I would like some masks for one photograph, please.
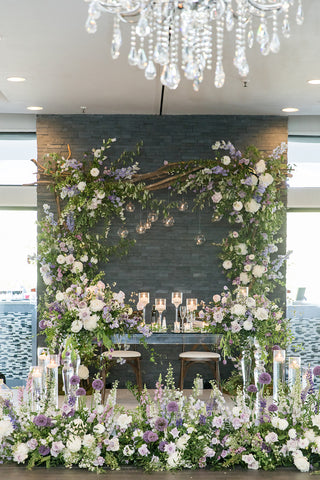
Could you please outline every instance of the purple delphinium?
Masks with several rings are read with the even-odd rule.
[[[176,421],[176,427],[181,427],[183,425],[183,421],[182,418],[178,418]]]
[[[247,389],[248,392],[251,393],[257,393],[257,388],[254,384],[250,384]]]
[[[46,416],[42,414],[39,415],[34,417],[33,422],[36,426],[41,427],[47,426],[47,422],[48,420]]]
[[[72,377],[71,375],[70,381],[70,385],[78,385],[80,382],[80,377],[77,375],[73,375]]]
[[[44,445],[40,445],[38,449],[40,455],[45,456],[49,454],[50,452],[50,448]]]
[[[206,423],[206,416],[202,414],[199,416],[199,424],[201,425],[205,425]]]
[[[266,372],[262,372],[259,376],[258,378],[258,382],[261,384],[266,385],[271,383],[271,378],[270,374]]]
[[[268,408],[268,411],[271,412],[276,412],[278,409],[277,405],[273,404],[270,404]]]
[[[95,379],[92,383],[92,388],[97,391],[102,390],[103,386],[104,385],[102,380],[100,379]]]
[[[77,389],[76,394],[78,396],[85,396],[86,394],[86,390],[83,388],[81,387]]]
[[[165,418],[159,417],[155,422],[155,426],[156,430],[163,432],[167,428],[168,424],[168,422]]]
[[[320,366],[315,366],[313,370],[313,374],[316,376],[320,376]]]
[[[179,406],[178,406],[177,402],[174,401],[170,401],[167,406],[167,410],[169,413],[178,412],[179,410]]]

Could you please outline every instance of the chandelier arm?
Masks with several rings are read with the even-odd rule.
[[[270,11],[281,10],[283,5],[282,6],[282,2],[277,3],[272,5],[273,4],[264,4],[258,3],[254,0],[247,0],[250,5],[258,10],[263,11]]]

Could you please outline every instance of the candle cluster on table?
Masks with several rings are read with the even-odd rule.
[[[46,403],[51,405],[54,407],[58,407],[58,368],[60,364],[60,356],[57,354],[50,354],[47,348],[39,347],[37,352],[38,360],[38,365],[30,367],[30,374],[29,376],[31,384],[31,397],[32,407],[34,411],[40,411],[42,404],[45,398]]]

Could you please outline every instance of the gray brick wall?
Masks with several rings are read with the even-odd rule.
[[[114,159],[124,150],[132,150],[139,141],[143,141],[142,153],[139,159],[142,172],[155,170],[162,165],[165,160],[169,162],[212,157],[211,145],[217,140],[231,141],[238,149],[243,150],[249,145],[254,145],[269,154],[280,142],[287,141],[287,119],[283,117],[259,116],[164,116],[138,115],[83,115],[42,115],[37,117],[38,161],[42,159],[46,153],[61,153],[68,156],[67,144],[71,145],[72,157],[80,158],[94,147],[99,147],[103,138],[116,137],[117,141],[109,152]],[[201,230],[208,239],[203,246],[197,247],[193,239],[198,232],[199,214],[190,212],[190,206],[188,213],[176,212],[174,228],[165,228],[159,221],[144,235],[136,235],[135,226],[139,222],[140,212],[136,210],[128,219],[129,232],[130,238],[137,238],[137,242],[127,257],[113,259],[105,266],[107,282],[117,281],[117,287],[128,295],[133,291],[145,290],[150,292],[151,300],[160,295],[167,298],[167,323],[172,323],[174,316],[174,308],[170,303],[172,290],[182,290],[186,298],[190,296],[209,301],[214,293],[220,293],[226,281],[219,265],[218,255],[219,249],[211,243],[219,243],[229,230],[228,222],[211,223],[211,211],[202,212],[200,218]],[[149,386],[153,386],[160,371],[164,371],[169,362],[173,363],[177,377],[179,368],[177,360],[178,350],[164,347],[156,350],[161,353],[161,359],[151,369],[148,359],[148,352],[143,351],[143,377]],[[44,203],[52,202],[52,197],[45,188],[38,187],[38,208]],[[111,379],[116,378],[120,374],[123,381],[127,372],[123,366],[120,371],[112,372]],[[115,236],[118,225],[114,225],[110,235]],[[150,304],[147,308],[147,319],[150,314]],[[283,291],[278,290],[277,295],[283,297]],[[167,193],[162,192],[160,196],[167,198]],[[208,375],[204,369],[204,378]],[[189,206],[193,201],[189,198]],[[143,219],[146,212],[142,212]]]

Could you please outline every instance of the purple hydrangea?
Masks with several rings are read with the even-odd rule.
[[[98,391],[102,390],[103,386],[104,385],[102,380],[100,379],[95,379],[92,383],[92,387],[94,390],[98,390]]]
[[[319,376],[320,374],[320,366],[315,366],[313,370],[313,373],[315,376]]]
[[[78,396],[85,396],[86,394],[86,390],[83,388],[81,387],[77,389],[76,394]]]
[[[259,376],[258,378],[258,382],[261,384],[266,385],[271,383],[271,378],[270,374],[266,372],[262,372]]]
[[[80,377],[77,375],[73,375],[70,379],[70,385],[78,385],[80,382]]]
[[[178,406],[177,402],[174,401],[170,401],[167,406],[167,410],[169,413],[178,412],[179,410],[179,406]]]
[[[254,384],[250,384],[247,389],[248,392],[251,393],[257,393],[257,388]]]
[[[156,430],[163,432],[167,428],[168,424],[168,422],[165,418],[159,417],[155,422],[155,426]]]
[[[48,420],[46,416],[42,414],[39,415],[34,417],[33,422],[36,426],[41,427],[47,426]]]

